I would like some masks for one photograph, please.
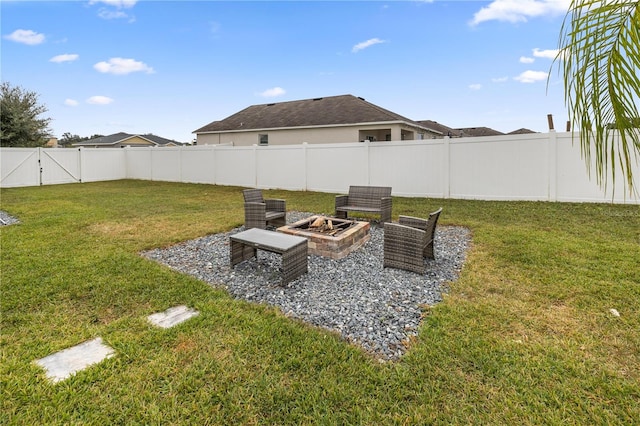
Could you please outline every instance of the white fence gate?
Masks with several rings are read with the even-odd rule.
[[[15,148],[1,148],[0,153],[0,187],[14,187],[47,185],[121,179],[127,178],[126,171],[126,158],[124,150],[96,149]]]
[[[41,149],[19,148],[12,148],[10,152],[3,148],[2,152],[0,166],[0,186],[5,187],[28,186],[36,186],[41,184],[40,167],[40,157]]]

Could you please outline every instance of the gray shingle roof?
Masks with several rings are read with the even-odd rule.
[[[194,133],[198,133],[265,129],[354,124],[388,122],[404,122],[414,126],[425,127],[412,120],[368,102],[362,98],[351,95],[341,95],[320,98],[256,105],[250,106],[220,121],[214,121],[194,131]]]
[[[503,135],[505,134],[492,128],[484,127],[453,128],[452,128],[431,120],[420,120],[418,122],[427,127],[440,131],[445,135],[449,135],[451,137],[465,137],[490,136]]]
[[[126,143],[126,140],[137,136],[146,139],[155,144],[160,145],[165,145],[169,144],[182,145],[179,142],[151,134],[129,134],[124,132],[121,132],[110,135],[96,138],[72,144],[76,146],[88,145],[92,146],[105,145],[114,145],[118,143]]]
[[[442,124],[432,120],[420,120],[417,122],[427,127],[438,131],[442,133],[443,135],[453,137],[458,137],[460,132],[459,130],[454,129]]]
[[[472,127],[468,128],[460,128],[456,129],[459,133],[459,137],[472,136],[490,136],[505,135],[501,132],[487,127]]]
[[[521,128],[516,130],[506,133],[510,135],[522,134],[526,134],[537,133],[527,128]]]

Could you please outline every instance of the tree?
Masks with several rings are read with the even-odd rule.
[[[103,135],[95,134],[89,137],[82,137],[76,134],[72,134],[69,132],[65,132],[62,136],[58,141],[58,144],[64,146],[71,146],[72,144],[80,142],[98,138],[103,137]]]
[[[640,1],[622,0],[611,1],[595,0],[572,0],[560,32],[559,51],[556,61],[562,61],[561,69],[564,79],[565,99],[573,129],[580,129],[581,150],[588,167],[591,163],[592,149],[592,139],[594,144],[596,176],[599,185],[606,188],[609,177],[615,182],[616,166],[620,166],[629,194],[635,192],[633,177],[633,162],[640,159],[640,133],[637,128],[638,109],[636,103],[640,98]]]
[[[73,145],[71,144],[76,143],[86,139],[87,138],[83,138],[78,135],[69,133],[70,132],[65,132],[62,136],[58,141],[58,144],[62,146]]]
[[[39,116],[47,111],[46,107],[38,103],[38,93],[27,91],[20,87],[11,86],[9,82],[2,82],[0,88],[0,146],[7,147],[20,147],[43,146],[51,136],[51,132],[48,126],[51,120],[50,118],[39,118]]]

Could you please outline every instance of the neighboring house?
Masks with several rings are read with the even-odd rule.
[[[459,137],[470,137],[491,136],[495,136],[504,135],[504,133],[487,127],[470,127],[468,128],[460,128],[456,129],[459,133]]]
[[[496,136],[503,135],[532,134],[537,133],[532,130],[526,128],[522,128],[506,133],[501,132],[491,128],[485,127],[454,128],[449,127],[432,120],[420,120],[418,123],[441,132],[445,135],[453,138],[464,137]]]
[[[529,129],[523,128],[521,128],[508,133],[506,134],[511,135],[524,134],[528,134],[537,133]]]
[[[442,132],[444,136],[448,136],[452,138],[469,137],[492,136],[504,135],[505,133],[486,127],[452,128],[431,120],[420,120],[419,123]],[[519,129],[523,131],[527,129]]]
[[[435,121],[429,120],[421,120],[417,122],[425,126],[436,130],[440,132],[445,136],[454,137],[460,137],[460,131],[439,123]]]
[[[182,143],[150,134],[145,134],[141,135],[137,134],[130,134],[122,132],[71,144],[75,147],[111,148],[121,148],[129,146],[134,147],[165,146],[178,146],[183,145]]]
[[[58,147],[58,139],[54,137],[50,138],[49,138],[45,145],[45,147]]]
[[[367,140],[371,141],[414,140],[440,138],[445,137],[441,132],[368,102],[351,94],[303,100],[264,104],[250,106],[220,121],[214,121],[194,131],[198,145],[211,144],[230,144],[238,146],[265,145],[281,145],[307,143],[333,143],[362,141]]]

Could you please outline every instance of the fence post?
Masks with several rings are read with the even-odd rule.
[[[124,149],[125,155],[124,154],[125,162],[125,178],[127,179],[131,179],[130,173],[129,170],[129,165],[130,161],[129,156],[129,146],[125,146],[125,147],[121,149]]]
[[[258,146],[257,144],[253,144],[253,162],[254,182],[254,188],[258,188],[258,171],[257,150]]]
[[[78,162],[79,174],[78,178],[80,183],[84,182],[83,170],[85,169],[84,166],[84,147],[78,147]]]
[[[179,177],[178,181],[182,183],[184,183],[184,179],[182,170],[182,166],[184,158],[182,146],[178,146],[177,148],[179,149],[179,161],[178,165],[179,169]]]
[[[308,162],[308,152],[307,154],[308,143],[303,141],[302,145],[304,161],[304,180],[303,185],[304,191],[308,190],[307,185],[308,187],[308,169],[309,171]]]
[[[443,157],[444,171],[443,182],[444,188],[443,197],[446,199],[450,198],[450,173],[451,167],[450,160],[451,162],[450,153],[450,137],[445,135],[444,140],[444,148]]]
[[[548,155],[548,200],[553,202],[557,201],[557,156],[558,158],[557,152],[558,148],[557,143],[557,135],[555,130],[549,130],[547,143]]]
[[[364,141],[366,158],[367,158],[367,163],[366,172],[367,174],[366,179],[367,185],[371,185],[370,178],[371,174],[370,170],[371,168],[370,147],[370,142],[368,139]]]
[[[217,184],[217,173],[218,175],[217,168],[218,170],[217,158],[216,145],[211,143],[210,147],[211,155],[210,153],[211,158],[211,162],[209,163],[213,165],[212,177],[211,175],[212,182],[213,186]]]

